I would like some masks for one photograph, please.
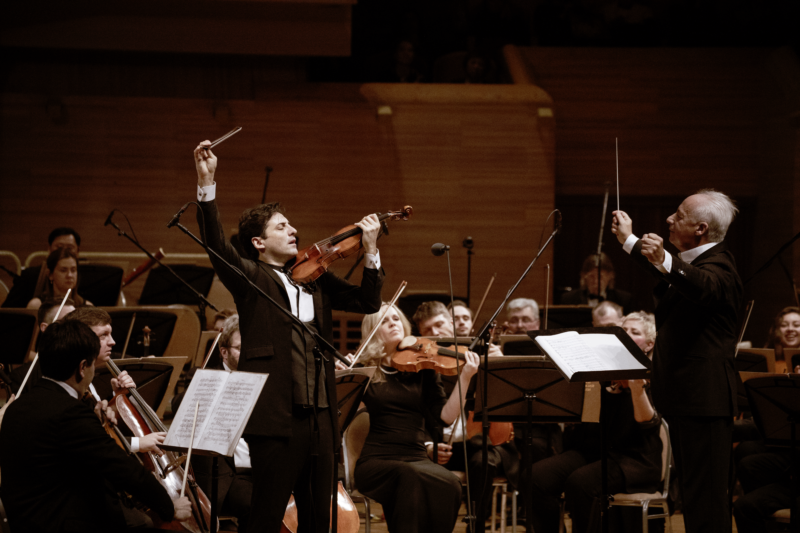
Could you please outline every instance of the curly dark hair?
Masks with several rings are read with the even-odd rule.
[[[251,259],[257,260],[259,256],[258,252],[252,244],[252,237],[262,237],[268,222],[276,213],[285,214],[283,208],[279,202],[263,204],[252,208],[245,210],[240,217],[239,224],[239,244]]]

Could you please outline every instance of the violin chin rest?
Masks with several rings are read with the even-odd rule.
[[[417,338],[413,336],[407,336],[403,340],[402,339],[398,345],[398,350],[404,350],[416,344],[417,342]]]

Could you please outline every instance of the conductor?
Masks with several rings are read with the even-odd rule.
[[[732,255],[723,239],[738,210],[730,198],[721,192],[705,189],[685,199],[674,214],[668,217],[669,241],[681,252],[675,256],[664,250],[662,237],[652,233],[646,234],[640,239],[632,234],[632,219],[624,211],[614,211],[612,229],[626,252],[660,281],[655,289],[657,336],[653,359],[652,394],[655,408],[668,421],[683,502],[686,532],[731,532],[731,514],[727,493],[730,465],[733,418],[736,414],[734,360],[738,311],[742,308],[743,286]]]
[[[213,255],[208,254],[219,278],[234,297],[240,320],[241,347],[238,371],[268,373],[269,377],[243,434],[250,450],[253,484],[250,520],[246,531],[279,532],[290,494],[294,494],[299,520],[299,532],[328,532],[334,467],[333,447],[342,440],[338,435],[334,363],[331,357],[318,366],[313,351],[315,339],[278,310]],[[217,185],[214,181],[217,160],[205,140],[194,151],[198,182],[198,217],[207,245],[240,270],[266,293],[328,341],[332,339],[332,309],[367,314],[380,310],[382,278],[376,241],[380,226],[376,215],[369,215],[356,224],[363,232],[362,241],[367,255],[360,288],[328,272],[319,277],[312,287],[300,287],[284,269],[297,255],[297,232],[290,224],[279,203],[264,204],[245,211],[240,218],[239,233],[241,252],[225,239],[215,199]]]

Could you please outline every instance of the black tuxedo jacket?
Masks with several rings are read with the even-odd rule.
[[[12,531],[39,532],[99,532],[122,531],[125,527],[119,504],[112,496],[114,491],[125,491],[150,507],[166,520],[172,520],[174,509],[170,497],[154,476],[116,445],[103,429],[96,416],[87,405],[72,397],[58,384],[43,378],[38,385],[8,407],[0,433],[0,468],[2,472],[0,491]]]
[[[40,275],[41,265],[39,266],[27,268],[21,272],[20,278],[16,278],[12,287],[2,305],[3,308],[25,308],[30,300],[33,299],[36,286]]]
[[[291,437],[292,393],[292,321],[258,293],[246,282],[232,272],[213,255],[208,255],[220,279],[233,296],[237,307],[242,344],[238,370],[270,374],[245,430],[245,435]],[[313,295],[316,327],[323,338],[332,341],[332,309],[365,314],[375,313],[380,310],[383,276],[379,270],[365,268],[360,287],[349,283],[328,272],[322,275],[316,282],[317,287]],[[287,309],[292,309],[282,280],[274,270],[260,261],[254,261],[239,255],[238,251],[225,239],[216,202],[200,202],[201,208],[198,212],[198,221],[204,230],[207,245],[239,269],[267,294]],[[334,361],[331,356],[326,363],[327,390],[332,427],[337,428]],[[341,442],[337,431],[334,435],[335,442]]]
[[[723,241],[702,254],[690,264],[673,255],[671,273],[663,274],[641,254],[642,243],[639,239],[631,252],[632,257],[660,280],[655,290],[657,336],[653,358],[652,394],[655,408],[668,419],[670,415],[687,416],[732,416],[736,414],[734,355],[737,338],[738,317],[743,301],[743,285],[736,269],[734,258]]]

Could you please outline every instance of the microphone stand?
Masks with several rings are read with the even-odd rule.
[[[467,269],[467,287],[466,302],[467,306],[470,306],[471,298],[471,267],[472,257],[475,253],[471,250],[474,246],[474,242],[472,238],[468,236],[462,241],[462,246],[467,249],[467,258],[468,262]],[[448,264],[449,262],[449,253],[448,255]]]
[[[597,251],[597,290],[598,304],[601,300],[603,290],[601,286],[601,270],[602,248],[603,242],[602,242],[606,217],[609,192],[609,187],[607,182],[603,206]]]
[[[469,346],[469,350],[473,351],[482,338],[486,340],[486,348],[484,354],[483,368],[484,374],[482,393],[482,433],[483,437],[482,448],[482,461],[485,466],[488,462],[488,439],[490,424],[488,418],[488,383],[489,361],[488,356],[489,328],[496,320],[508,301],[553,239],[561,231],[560,218],[556,223],[557,225],[547,240],[541,247],[532,261],[514,285],[510,288],[505,297],[492,316],[484,324]],[[526,482],[531,482],[532,470],[531,456],[532,440],[532,423],[529,417],[527,422],[525,438],[525,448]],[[530,520],[533,515],[533,504],[530,490],[525,490],[525,499],[526,519]],[[531,411],[533,401],[536,396],[526,393],[528,398],[529,416]]]
[[[151,259],[167,270],[191,292],[193,293],[198,300],[198,305],[200,314],[203,318],[203,323],[205,323],[205,311],[207,306],[218,312],[220,310],[210,302],[203,294],[198,291],[190,284],[176,273],[171,267],[163,263],[146,249],[135,239],[130,236],[115,223],[110,215],[106,222],[107,225],[111,225],[118,231],[118,235],[126,238],[131,242]]]

